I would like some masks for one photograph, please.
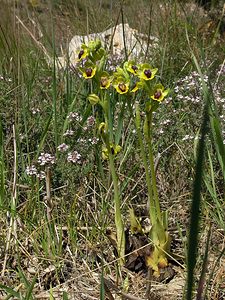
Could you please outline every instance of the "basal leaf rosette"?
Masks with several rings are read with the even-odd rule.
[[[146,265],[151,268],[154,272],[154,277],[159,277],[160,275],[160,269],[162,269],[168,266],[168,263],[167,254],[170,253],[170,249],[171,239],[167,231],[164,227],[162,223],[157,219],[155,223],[152,226],[150,231],[149,236],[153,244],[152,247],[151,251],[147,254],[145,258],[146,262]]]

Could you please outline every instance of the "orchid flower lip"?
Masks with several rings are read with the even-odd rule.
[[[100,88],[103,89],[107,89],[110,85],[110,81],[108,77],[106,76],[102,76],[100,80]]]
[[[152,74],[151,70],[150,69],[146,69],[144,72],[144,74],[145,74],[147,78],[151,78]]]
[[[138,69],[139,68],[135,65],[131,65],[133,66],[131,67],[135,73],[136,73],[136,72]]]
[[[123,83],[119,83],[118,86],[121,91],[121,92],[125,92],[127,88],[125,84]]]
[[[92,68],[88,68],[85,70],[87,77],[88,75],[88,77],[92,75]]]
[[[84,50],[83,49],[79,52],[78,57],[80,59],[81,59],[83,54],[84,54]]]
[[[161,90],[156,90],[155,94],[154,92],[154,97],[155,99],[159,99],[160,98],[162,94]]]

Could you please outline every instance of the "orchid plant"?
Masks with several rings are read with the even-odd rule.
[[[144,109],[145,115],[145,119],[143,123],[140,115],[140,107],[142,103],[137,103],[132,107],[135,107],[135,121],[137,136],[139,141],[141,157],[145,169],[147,188],[148,186],[148,202],[149,214],[152,226],[149,233],[149,237],[153,245],[152,250],[146,257],[146,265],[152,269],[157,277],[161,268],[167,266],[167,256],[170,246],[170,239],[167,228],[167,214],[161,211],[154,165],[152,133],[153,129],[152,122],[153,114],[170,91],[161,84],[157,73],[158,69],[153,67],[147,63],[138,64],[134,61],[126,61],[121,67],[117,67],[115,72],[111,72],[107,71],[107,52],[102,46],[100,40],[88,42],[88,45],[83,44],[77,54],[77,60],[79,69],[84,79],[91,82],[91,92],[87,98],[91,105],[102,107],[103,119],[98,125],[98,132],[102,140],[102,159],[108,161],[110,171],[112,178],[114,189],[114,201],[117,251],[121,265],[124,265],[125,245],[125,236],[124,225],[121,210],[121,197],[115,160],[120,152],[122,147],[115,142],[113,127],[111,123],[111,89],[115,89],[125,104],[127,100],[131,98],[136,99],[137,93],[141,92],[145,97]],[[136,223],[136,228],[139,228],[140,233],[144,232],[132,214],[131,228]]]

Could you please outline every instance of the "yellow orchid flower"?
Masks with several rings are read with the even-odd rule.
[[[82,44],[81,48],[77,53],[77,61],[81,61],[86,58],[89,54],[89,50],[87,46],[84,44]]]
[[[146,80],[149,81],[147,80],[152,80],[154,78],[156,73],[157,73],[158,69],[157,68],[153,68],[148,64],[142,64],[137,72],[138,72],[138,75],[140,79]]]
[[[153,89],[151,94],[150,97],[154,100],[159,101],[157,102],[162,102],[164,98],[168,95],[169,91],[168,88],[166,91],[163,85],[161,84],[157,84]]]
[[[138,81],[138,83],[137,81],[135,85],[131,91],[132,92],[136,92],[138,90],[143,88],[144,86],[144,82],[142,81]]]
[[[122,147],[118,145],[112,144],[110,144],[110,150],[112,155],[115,156],[121,151]],[[106,160],[109,158],[109,154],[108,150],[106,146],[105,145],[102,149],[102,157],[105,161]]]
[[[134,61],[127,61],[129,62],[125,62],[125,64],[124,64],[127,70],[128,71],[133,74],[135,75],[139,74],[137,73],[139,68],[139,66],[137,64],[136,65]]]
[[[124,79],[125,78],[120,77],[119,78],[118,77],[113,85],[116,90],[119,94],[124,94],[128,92],[129,88],[129,82]]]
[[[96,69],[97,69],[96,67],[88,66],[87,67],[83,69],[83,74],[82,74],[85,79],[88,79],[93,78],[96,73]]]
[[[100,80],[100,89],[108,89],[110,86],[111,82],[111,78],[110,78],[108,73],[107,72],[103,72],[101,75]]]

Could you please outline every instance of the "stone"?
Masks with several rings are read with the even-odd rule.
[[[125,57],[125,45],[126,47],[126,51],[129,59],[133,59],[142,56],[144,56],[147,50],[147,44],[149,39],[151,49],[158,47],[158,38],[151,36],[148,39],[148,35],[140,33],[135,29],[133,29],[127,24],[119,24],[119,25],[112,27],[105,31],[98,33],[94,33],[84,36],[75,35],[72,39],[69,44],[68,50],[69,62],[70,65],[75,65],[77,60],[77,56],[82,44],[84,43],[86,44],[92,40],[100,39],[104,48],[110,51],[111,55],[119,57]],[[58,64],[63,68],[66,64],[66,57],[58,57]],[[123,40],[125,36],[125,41]]]

